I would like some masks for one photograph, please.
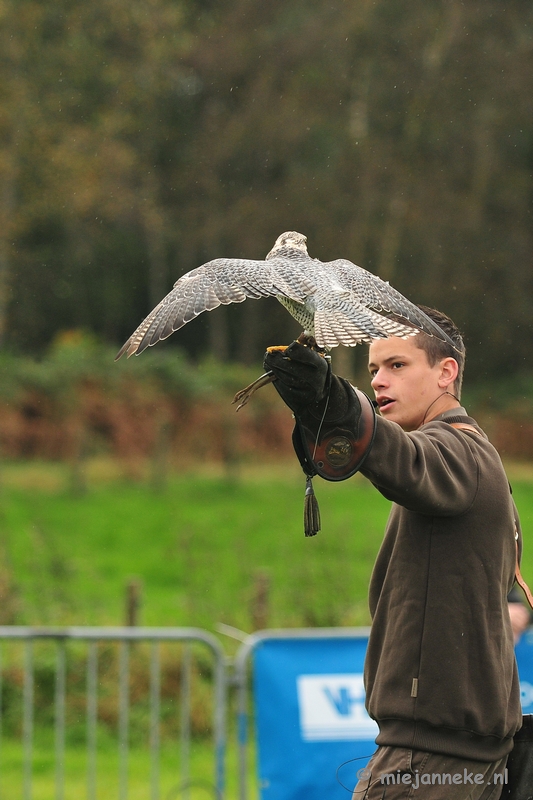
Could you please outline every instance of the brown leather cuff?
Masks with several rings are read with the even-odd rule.
[[[343,419],[328,423],[327,418],[316,430],[311,430],[309,417],[303,420],[297,416],[293,436],[293,445],[305,473],[311,477],[317,474],[328,481],[342,481],[352,476],[361,468],[373,442],[376,425],[376,417],[372,403],[366,394],[343,381],[354,394],[352,406],[360,407],[360,414],[355,413],[355,408]]]

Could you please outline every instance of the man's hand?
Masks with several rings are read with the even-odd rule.
[[[284,350],[276,350],[266,353],[264,359],[264,368],[271,371],[276,378],[274,386],[284,401],[291,409],[297,415],[309,406],[318,404],[325,398],[329,384],[330,374],[329,362],[321,355],[314,350],[295,341]]]
[[[274,385],[281,397],[294,413],[296,424],[293,434],[293,445],[305,473],[309,476],[317,474],[326,479],[335,481],[347,479],[360,468],[372,444],[375,428],[375,413],[370,400],[365,394],[351,386],[348,381],[332,374],[329,362],[315,350],[294,341],[288,348],[267,352],[264,359],[264,367],[275,377]]]

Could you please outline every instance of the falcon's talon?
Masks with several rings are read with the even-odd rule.
[[[270,346],[266,348],[266,351],[270,353],[277,351],[284,351],[289,347],[287,346]]]
[[[277,379],[271,371],[268,371],[243,389],[237,392],[231,404],[239,403],[236,409],[236,413],[245,405],[246,405],[253,393],[264,386],[272,382]]]

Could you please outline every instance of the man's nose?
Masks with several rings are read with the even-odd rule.
[[[378,369],[371,381],[371,386],[375,391],[379,388],[383,388],[386,384],[386,379],[384,371],[382,369]]]

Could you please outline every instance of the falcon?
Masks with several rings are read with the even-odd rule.
[[[345,259],[324,262],[310,257],[306,247],[307,237],[295,231],[289,231],[280,235],[264,260],[221,258],[210,261],[185,274],[175,283],[173,288],[143,321],[121,348],[116,357],[138,355],[147,348],[166,338],[205,311],[210,311],[220,306],[273,295],[302,326],[304,340],[311,342],[313,337],[318,348],[327,351],[339,345],[351,346],[390,336],[407,337],[422,331],[445,341],[455,348],[453,341],[421,310],[388,284],[375,275]]]

